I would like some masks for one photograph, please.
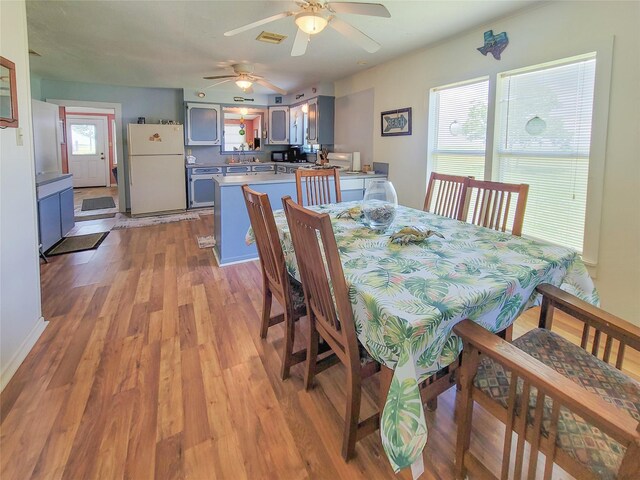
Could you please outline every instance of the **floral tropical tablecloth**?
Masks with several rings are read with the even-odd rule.
[[[539,303],[540,298],[534,291],[538,284],[551,283],[593,304],[600,303],[593,283],[577,253],[566,248],[517,237],[405,207],[399,207],[393,224],[385,235],[349,218],[336,218],[337,214],[360,203],[350,202],[313,207],[314,211],[330,214],[352,305],[358,338],[374,359],[395,371],[381,419],[381,434],[383,446],[395,471],[413,465],[414,476],[420,473],[421,453],[427,441],[427,428],[419,391],[419,383],[440,369],[454,362],[462,349],[462,341],[451,332],[454,325],[465,318],[471,319],[493,332],[504,330],[526,309]],[[432,236],[422,243],[405,245],[391,244],[388,234],[407,226],[419,226],[437,231],[445,238]],[[290,275],[300,279],[284,211],[276,211],[275,216]],[[253,241],[249,231],[246,242]]]

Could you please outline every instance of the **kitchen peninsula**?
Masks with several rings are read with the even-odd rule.
[[[249,260],[258,259],[258,254],[255,245],[246,245],[245,239],[250,223],[241,189],[242,185],[248,184],[252,189],[268,194],[273,211],[282,208],[281,197],[288,195],[295,199],[296,193],[295,174],[281,174],[277,175],[266,173],[251,176],[239,175],[217,177],[212,180],[216,182],[215,197],[214,235],[216,242],[214,253],[220,266]],[[381,178],[386,178],[387,174],[352,174],[342,173],[340,179],[342,201],[362,200],[364,191],[372,179]]]

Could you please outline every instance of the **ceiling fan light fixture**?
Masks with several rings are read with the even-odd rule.
[[[295,22],[300,29],[304,32],[308,34],[315,34],[319,33],[327,26],[328,22],[326,18],[317,13],[313,12],[303,11],[296,15]]]
[[[251,87],[252,86],[252,82],[248,80],[244,79],[239,79],[235,81],[236,85],[243,90],[245,90]]]

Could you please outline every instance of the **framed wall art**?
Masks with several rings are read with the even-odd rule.
[[[411,135],[412,131],[412,122],[411,118],[412,114],[412,108],[410,107],[387,111],[381,113],[381,136],[392,136]]]
[[[0,128],[5,128],[10,127],[15,128],[19,127],[18,116],[15,64],[9,60],[0,56]]]

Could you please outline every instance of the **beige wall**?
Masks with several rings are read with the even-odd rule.
[[[601,228],[596,233],[598,263],[593,270],[604,308],[640,326],[640,137],[640,2],[562,2],[546,3],[473,30],[432,46],[336,82],[337,102],[342,97],[374,88],[373,161],[390,163],[390,177],[397,189],[401,203],[421,208],[426,188],[427,170],[427,137],[429,88],[487,75],[495,78],[496,73],[598,50],[614,38],[608,125],[602,136],[602,149],[605,154]],[[413,135],[382,138],[378,132],[379,112],[403,107],[413,107]],[[483,31],[508,32],[510,43],[499,61],[481,55],[476,48],[482,45]],[[596,189],[599,179],[592,179]]]
[[[0,1],[0,55],[14,62],[16,66],[16,73],[20,130],[9,128],[0,130],[0,266],[0,390],[4,387],[40,335],[45,325],[41,315],[40,287],[36,217],[35,173],[32,144],[31,104],[25,5],[23,1]],[[17,138],[22,132],[22,140]]]

